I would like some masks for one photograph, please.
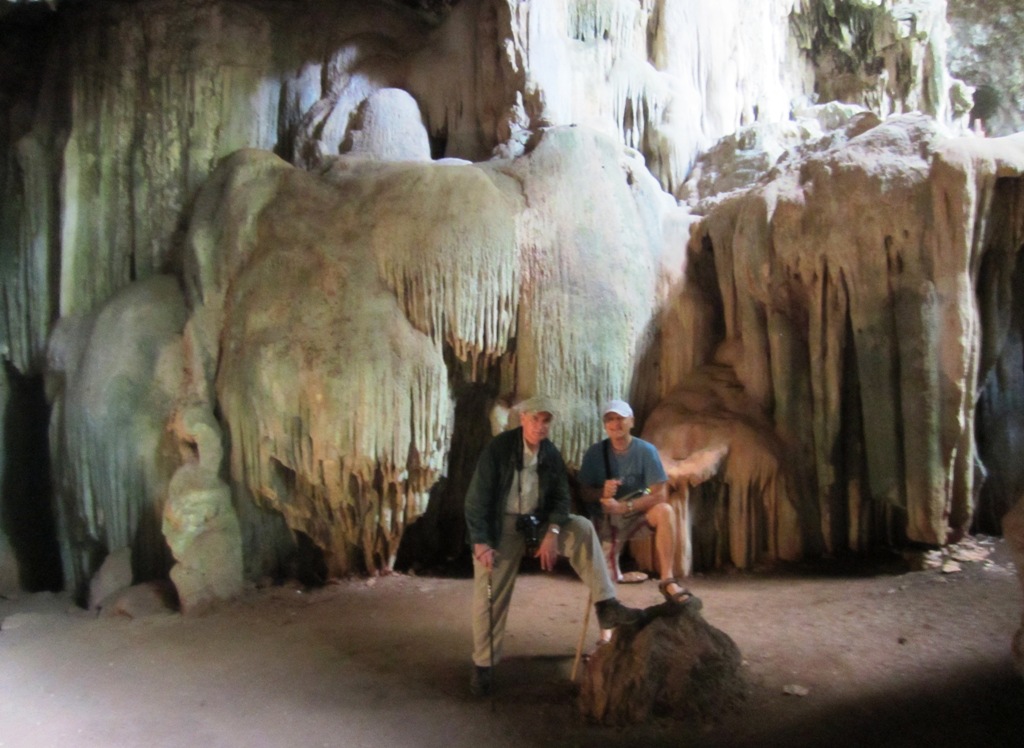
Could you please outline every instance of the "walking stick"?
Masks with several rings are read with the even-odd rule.
[[[489,631],[489,654],[490,676],[490,685],[491,707],[493,713],[496,709],[494,674],[495,674],[494,657],[493,605],[493,586],[492,582],[493,574],[493,569],[488,570],[487,588]]]
[[[575,683],[577,670],[581,658],[582,650],[589,623],[590,611],[592,606],[593,592],[591,591],[588,596],[582,628],[577,646],[571,674],[571,681]]]

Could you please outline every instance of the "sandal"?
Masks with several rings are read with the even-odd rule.
[[[688,590],[682,587],[681,581],[675,577],[659,582],[659,590],[667,602],[676,605],[684,605],[693,604],[699,607],[702,605],[700,600]],[[674,584],[681,589],[674,593],[669,593],[668,588]]]
[[[641,583],[645,581],[649,578],[647,574],[641,571],[631,571],[623,574],[620,580],[620,583],[628,584]]]

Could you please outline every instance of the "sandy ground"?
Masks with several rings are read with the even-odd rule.
[[[748,696],[740,710],[715,726],[658,722],[621,728],[586,724],[579,718],[569,674],[584,612],[586,590],[570,573],[523,573],[510,615],[507,657],[497,673],[499,694],[494,700],[474,700],[468,693],[470,579],[395,575],[371,580],[344,580],[310,592],[288,586],[253,591],[242,599],[201,616],[93,617],[50,593],[0,601],[0,746],[658,746],[1024,746],[1024,682],[1012,669],[1008,646],[1023,612],[1020,588],[1002,541],[982,540],[988,559],[961,562],[961,572],[818,569],[698,576],[689,585],[704,600],[704,618],[734,638],[744,656]],[[654,582],[620,586],[622,600],[639,607],[660,602]],[[592,615],[586,646],[591,647],[597,635]],[[786,695],[786,686],[801,686],[807,695]]]

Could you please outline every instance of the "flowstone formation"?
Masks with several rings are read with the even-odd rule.
[[[995,288],[1010,289],[1024,230],[1020,222],[1024,135],[995,140],[947,137],[929,117],[906,115],[884,121],[852,117],[843,137],[825,139],[822,151],[797,153],[766,175],[761,186],[711,199],[696,208],[706,215],[694,229],[689,248],[691,261],[714,263],[718,294],[694,289],[679,302],[704,308],[693,318],[707,321],[683,340],[682,351],[697,350],[697,339],[719,340],[712,360],[730,365],[747,398],[770,417],[783,448],[779,474],[793,477],[769,504],[798,509],[807,550],[862,550],[897,537],[937,546],[968,530],[976,507],[978,467],[990,459],[1015,474],[999,451],[979,455],[974,436],[977,393],[1002,356],[1011,355],[1020,336],[1010,318],[1011,303],[987,304]],[[702,418],[683,415],[677,428],[700,422]],[[731,449],[724,473],[728,477],[735,454]]]
[[[429,490],[444,473],[455,409],[450,380],[502,382],[503,392],[546,392],[565,404],[554,435],[571,460],[597,437],[591,401],[626,389],[662,286],[663,226],[673,209],[635,155],[584,127],[543,131],[531,151],[518,159],[484,164],[390,162],[347,156],[330,161],[317,175],[293,168],[268,152],[242,151],[226,160],[201,192],[189,228],[186,273],[196,339],[215,346],[198,358],[216,366],[210,393],[230,435],[232,480],[323,551],[328,574],[390,569],[404,528],[425,511]]]
[[[177,403],[184,376],[182,365],[182,333],[187,313],[181,292],[175,279],[162,275],[126,287],[95,313],[64,318],[53,333],[48,353],[48,390],[53,402],[52,452],[65,458],[54,463],[54,479],[61,554],[69,588],[80,593],[107,553],[130,547],[133,572],[139,580],[165,576],[169,557],[160,526],[160,513],[171,466],[177,461],[174,446],[166,431],[167,418]]]

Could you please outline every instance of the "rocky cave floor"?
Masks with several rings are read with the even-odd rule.
[[[310,591],[287,585],[254,590],[241,599],[201,615],[94,616],[71,605],[65,596],[45,593],[0,600],[0,745],[5,746],[658,746],[1019,746],[1024,738],[1024,682],[1011,666],[1010,641],[1021,621],[1022,600],[1014,566],[1002,540],[982,537],[918,560],[916,572],[900,561],[863,568],[839,564],[745,573],[699,575],[688,584],[704,601],[704,618],[733,637],[743,654],[748,694],[741,708],[714,726],[658,721],[623,728],[588,725],[579,718],[570,674],[587,594],[571,573],[523,573],[513,601],[505,661],[499,668],[496,699],[474,700],[468,693],[470,579],[405,575],[344,580]],[[621,585],[621,599],[638,607],[660,602],[655,583]],[[585,645],[591,649],[597,635],[592,615]]]

